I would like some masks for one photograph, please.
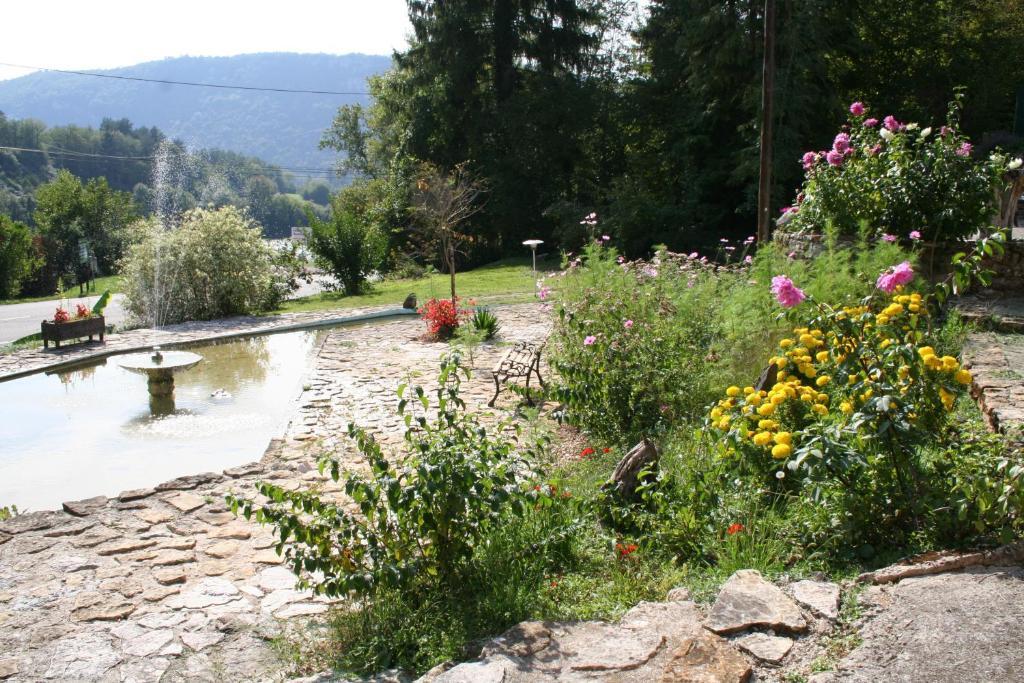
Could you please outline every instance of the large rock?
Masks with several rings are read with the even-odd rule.
[[[877,681],[925,681],[929,683],[1004,682],[1024,680],[1024,567],[974,568],[959,572],[905,579],[892,586],[870,588],[859,596],[865,612],[860,633],[863,642],[838,664],[835,680],[844,683],[873,683]]]
[[[760,573],[754,570],[741,570],[734,573],[722,588],[704,625],[710,630],[720,634],[734,633],[753,628],[768,628],[790,632],[799,633],[807,630],[807,624],[798,607],[782,590],[763,579]]]
[[[92,630],[62,639],[55,643],[46,660],[48,665],[41,677],[48,679],[55,679],[59,681],[87,681],[102,680],[107,672],[122,661],[122,655],[115,651],[110,635]]]
[[[221,605],[237,599],[240,593],[237,587],[231,582],[225,579],[215,577],[211,577],[202,580],[195,586],[184,592],[180,597],[183,606],[190,609],[201,609],[216,605]]]

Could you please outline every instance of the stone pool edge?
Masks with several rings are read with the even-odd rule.
[[[393,308],[350,316],[323,319],[305,322],[291,322],[280,325],[236,330],[185,339],[178,341],[161,341],[159,345],[163,348],[176,348],[214,341],[224,341],[246,337],[264,336],[286,332],[308,330],[403,317],[417,314],[416,309]],[[50,372],[68,369],[90,362],[115,356],[149,350],[154,344],[148,343],[112,349],[101,349],[69,359],[6,373],[0,373],[0,383],[22,378],[44,372]]]

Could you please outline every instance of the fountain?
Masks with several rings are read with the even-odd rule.
[[[174,396],[174,374],[192,368],[202,360],[202,356],[187,351],[170,351],[163,353],[159,346],[154,346],[152,354],[134,354],[126,356],[120,360],[119,365],[126,370],[138,374],[147,375],[151,414],[164,415],[173,413],[175,409]]]

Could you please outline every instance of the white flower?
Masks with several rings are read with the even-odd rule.
[[[919,124],[911,122],[913,123],[909,123],[905,126],[907,131],[912,131],[917,129]]]
[[[887,142],[892,140],[895,136],[893,132],[885,128],[880,130],[880,136]]]
[[[1015,170],[1021,167],[1024,162],[1021,158],[1017,158],[1008,163],[1007,169],[1011,170]]]
[[[928,127],[923,130],[922,130],[920,134],[920,138],[923,139],[927,137],[931,134],[933,129],[930,127]]]

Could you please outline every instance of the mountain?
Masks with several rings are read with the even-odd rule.
[[[367,95],[338,96],[234,90],[117,80],[51,72],[39,72],[0,83],[0,111],[12,118],[36,118],[49,125],[98,125],[103,118],[126,119],[139,126],[154,126],[191,147],[218,148],[256,156],[270,163],[295,167],[330,167],[336,158],[335,152],[319,152],[317,144],[341,104],[369,102]],[[280,53],[262,53],[223,57],[179,57],[94,73],[155,79],[293,89],[366,92],[368,77],[387,71],[392,62],[389,56],[354,54],[339,55]]]

